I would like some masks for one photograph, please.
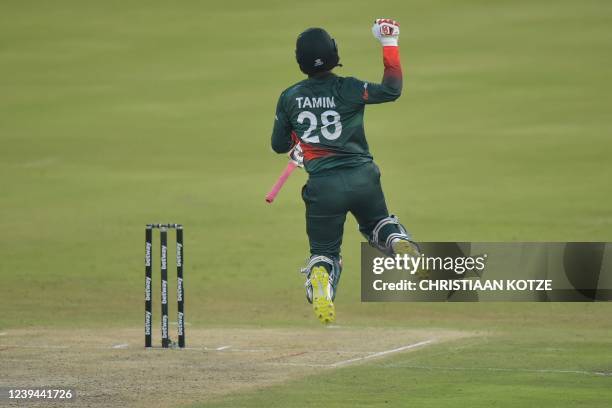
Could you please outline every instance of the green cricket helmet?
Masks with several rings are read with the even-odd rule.
[[[309,28],[299,35],[296,42],[296,59],[302,72],[308,75],[330,70],[337,66],[341,66],[339,59],[337,47],[335,40],[322,28]]]

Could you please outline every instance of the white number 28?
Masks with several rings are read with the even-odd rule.
[[[338,112],[332,110],[328,110],[323,112],[320,117],[322,125],[320,129],[322,136],[326,139],[332,141],[337,139],[340,137],[342,130],[342,124]],[[311,111],[303,111],[298,115],[297,122],[302,125],[306,119],[310,123],[308,128],[301,137],[302,140],[308,143],[320,143],[320,139],[318,135],[311,135],[313,131],[317,128],[318,122],[317,117]],[[332,126],[334,127],[333,132],[328,129]]]

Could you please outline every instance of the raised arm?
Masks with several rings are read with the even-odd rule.
[[[398,43],[399,33],[399,23],[390,19],[376,19],[372,28],[372,32],[375,38],[378,39],[382,46],[383,56],[384,71],[382,80],[380,84],[364,84],[364,89],[363,98],[365,103],[380,103],[394,101],[401,95],[402,89],[402,71],[400,59]]]

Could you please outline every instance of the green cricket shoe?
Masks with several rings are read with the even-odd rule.
[[[320,322],[324,324],[329,324],[335,322],[335,308],[332,299],[332,293],[333,289],[332,282],[326,268],[322,266],[314,266],[310,274],[310,282],[312,286],[312,297],[313,311]]]

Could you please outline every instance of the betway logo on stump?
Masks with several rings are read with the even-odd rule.
[[[180,302],[183,300],[183,280],[182,278],[178,278],[177,281],[177,301]]]
[[[179,336],[183,335],[183,320],[184,314],[180,312],[178,314],[178,334]]]
[[[166,246],[162,246],[161,251],[161,268],[163,269],[167,269],[167,248]]]
[[[167,281],[162,281],[162,287],[161,300],[162,304],[167,304]]]
[[[151,278],[150,278],[147,276],[145,280],[145,301],[151,301],[151,291],[152,293],[151,286]]]
[[[146,267],[150,267],[151,265],[151,243],[149,242],[146,243],[145,252],[145,265]]]
[[[151,313],[147,311],[145,314],[145,335],[151,335]]]
[[[176,251],[177,263],[177,267],[182,267],[182,251],[183,245],[179,243],[177,243]]]

